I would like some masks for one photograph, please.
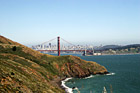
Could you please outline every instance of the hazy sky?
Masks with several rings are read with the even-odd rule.
[[[0,0],[0,34],[13,40],[21,43],[25,45],[29,45],[41,43],[49,40],[58,36],[59,36],[70,42],[80,44],[85,44],[85,43],[94,45],[107,44],[129,44],[140,43],[140,0]]]

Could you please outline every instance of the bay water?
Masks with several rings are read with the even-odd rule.
[[[100,56],[78,56],[81,58],[88,61],[93,61],[98,63],[106,67],[109,72],[113,74],[103,75],[93,75],[89,78],[80,79],[76,78],[71,79],[66,82],[66,86],[71,87],[69,88],[77,87],[80,92],[81,93],[102,93],[104,87],[106,88],[107,92],[108,93],[140,93],[140,55],[104,55]],[[74,90],[73,93],[78,93],[78,91],[76,90]]]

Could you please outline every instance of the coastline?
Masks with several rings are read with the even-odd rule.
[[[61,81],[61,88],[65,90],[66,93],[73,93],[72,90],[73,89],[68,87],[64,84],[69,80],[73,78],[65,78],[65,79]]]
[[[69,93],[73,93],[71,88],[69,89],[70,88],[66,86],[65,83],[67,81],[73,78],[71,77],[72,78],[68,77],[70,78],[62,77],[61,78],[59,77],[54,80],[50,82],[55,86],[56,86],[65,91],[64,93]],[[70,91],[71,89],[71,92]]]
[[[58,83],[61,89],[62,89],[67,93],[73,93],[73,89],[68,87],[68,86],[65,85],[65,83],[69,80],[73,78],[71,77],[67,78],[65,78],[60,81],[58,82],[60,83]],[[91,74],[91,75],[83,78],[83,79],[87,79],[92,78],[96,75]],[[111,72],[113,73],[100,74],[95,74],[98,75],[115,75],[115,73]],[[80,79],[80,78],[79,77],[79,79]]]
[[[104,55],[135,55],[140,54],[140,53],[122,53],[118,54],[101,54]]]
[[[88,56],[99,56],[112,55],[139,55],[140,53],[125,53],[127,54],[123,53],[125,54],[121,53],[123,54],[107,54],[95,55],[85,55]]]

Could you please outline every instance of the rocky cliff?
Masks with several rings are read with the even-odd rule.
[[[98,74],[96,73],[102,74],[107,73],[107,72],[106,68],[100,65],[95,62],[91,62],[83,60],[78,57],[72,56],[54,56],[40,53],[25,46],[1,36],[0,37],[0,92],[22,92],[29,93],[36,92],[40,93],[44,92],[51,93],[57,92],[58,93],[64,93],[64,89],[63,91],[58,84],[59,81],[67,77],[75,77],[80,78],[88,76],[92,74]]]

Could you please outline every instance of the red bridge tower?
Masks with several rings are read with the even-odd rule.
[[[58,46],[57,44],[58,48],[58,56],[60,56],[60,37],[58,36],[57,38],[58,42]]]

